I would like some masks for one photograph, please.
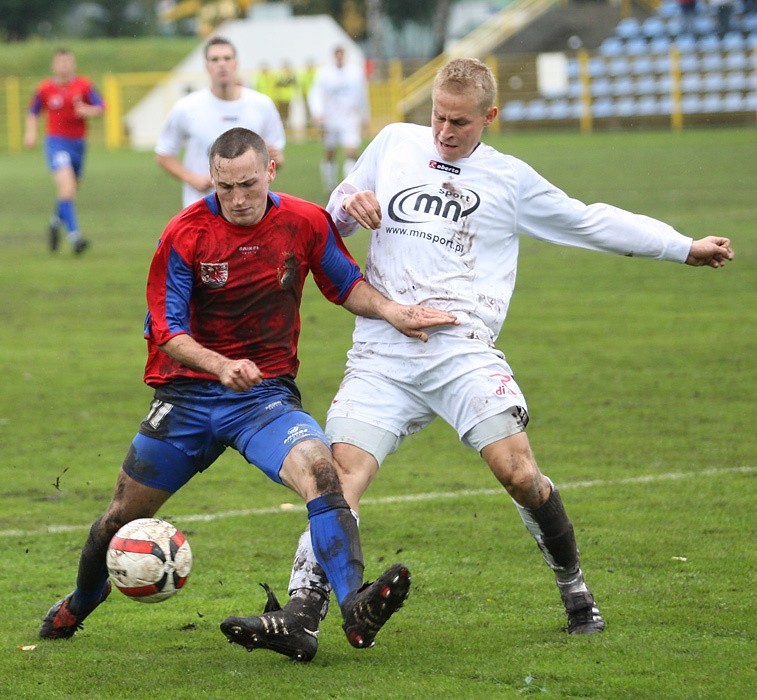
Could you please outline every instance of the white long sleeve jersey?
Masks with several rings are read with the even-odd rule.
[[[571,198],[522,161],[481,143],[469,157],[450,163],[441,162],[434,145],[431,128],[410,124],[393,124],[384,128],[364,151],[350,175],[332,194],[327,208],[343,237],[353,234],[360,225],[341,208],[342,198],[356,191],[373,190],[383,210],[381,226],[371,233],[365,272],[367,280],[388,297],[400,303],[426,305],[455,313],[461,325],[449,331],[493,344],[501,331],[515,286],[520,234],[559,244],[615,254],[684,262],[693,242],[663,222],[601,203],[588,205]],[[355,342],[404,342],[408,339],[384,321],[358,317],[353,338]]]

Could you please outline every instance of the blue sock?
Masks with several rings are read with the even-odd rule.
[[[83,610],[86,611],[94,608],[101,602],[108,580],[106,575],[99,588],[90,593],[83,593],[77,585],[72,600],[73,612],[77,613]]]
[[[58,200],[57,205],[57,216],[64,224],[70,235],[74,237],[78,237],[79,231],[77,212],[75,204],[72,200]]]
[[[307,507],[314,553],[318,562],[325,571],[340,606],[349,593],[362,585],[364,567],[357,523],[347,503],[341,494],[327,494],[316,498],[307,503]]]

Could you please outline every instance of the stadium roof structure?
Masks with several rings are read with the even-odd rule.
[[[340,46],[345,47],[346,61],[364,67],[365,57],[362,50],[332,17],[325,15],[310,16],[265,17],[235,20],[219,25],[213,33],[198,43],[197,48],[124,116],[132,148],[148,150],[154,147],[166,115],[177,99],[192,90],[207,86],[209,82],[204,65],[204,45],[212,36],[222,36],[230,40],[237,49],[241,80],[247,84],[254,73],[265,65],[276,71],[285,60],[297,70],[309,62],[321,65],[332,61],[334,48]]]

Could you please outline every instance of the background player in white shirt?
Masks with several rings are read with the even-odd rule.
[[[312,87],[307,96],[310,113],[315,126],[322,129],[322,138],[324,149],[324,158],[321,164],[321,176],[325,190],[331,192],[336,184],[338,164],[336,158],[338,147],[344,148],[343,174],[345,178],[354,166],[362,138],[362,131],[368,124],[370,114],[366,80],[363,70],[357,66],[345,63],[345,50],[341,47],[337,47],[334,52],[334,63],[324,66],[317,71]]]
[[[457,430],[463,444],[478,451],[511,497],[553,572],[568,618],[567,632],[574,634],[600,633],[606,624],[583,577],[574,532],[556,487],[537,467],[525,430],[528,420],[527,405],[503,353],[495,347],[515,285],[519,235],[524,235],[555,243],[611,253],[719,268],[734,257],[727,238],[712,235],[693,242],[663,222],[604,204],[586,205],[566,195],[523,162],[481,143],[483,129],[497,117],[496,84],[490,70],[477,59],[454,59],[438,72],[433,89],[432,127],[397,123],[384,128],[365,150],[352,172],[332,195],[327,208],[343,236],[362,228],[372,230],[365,271],[367,280],[393,301],[421,304],[454,313],[460,324],[433,330],[425,346],[403,337],[383,321],[358,318],[344,378],[328,412],[326,430],[339,466],[345,497],[354,511],[385,457],[392,453],[409,433],[418,431],[439,415]],[[307,530],[301,537],[290,582],[291,599],[285,607],[249,620],[264,620],[279,631],[261,635],[259,646],[292,656],[301,643],[304,624],[312,631],[327,608],[329,587],[313,555]]]
[[[212,192],[208,160],[209,150],[215,139],[230,128],[243,127],[258,133],[266,142],[271,156],[279,168],[283,163],[283,151],[286,141],[284,126],[275,105],[270,97],[239,84],[237,73],[238,64],[236,50],[232,43],[223,37],[214,37],[205,45],[205,65],[210,78],[210,87],[193,92],[179,99],[169,113],[155,148],[157,164],[183,183],[182,197],[184,208]],[[184,150],[183,162],[178,158]]]

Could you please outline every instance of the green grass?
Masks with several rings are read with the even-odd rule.
[[[574,639],[560,632],[564,616],[550,576],[511,504],[475,453],[461,447],[452,429],[438,421],[390,456],[363,504],[361,528],[368,577],[395,560],[406,561],[414,575],[412,596],[369,651],[355,651],[344,641],[335,608],[324,623],[318,655],[310,665],[297,666],[277,655],[227,646],[217,626],[225,615],[257,613],[265,601],[257,582],[268,581],[283,597],[295,542],[304,523],[303,510],[257,514],[297,498],[230,453],[168,502],[161,513],[188,532],[196,563],[186,589],[161,605],[141,606],[115,593],[70,642],[42,642],[35,636],[43,612],[73,586],[78,554],[89,524],[105,506],[126,448],[149,403],[150,391],[141,384],[145,274],[157,237],[180,200],[179,186],[155,166],[151,154],[92,150],[80,199],[80,221],[95,245],[81,258],[46,251],[44,232],[53,192],[39,152],[0,157],[0,253],[5,264],[0,283],[0,503],[0,598],[5,604],[0,632],[0,696],[11,698],[515,698],[531,694],[557,698],[751,698],[757,685],[754,600],[755,350],[757,234],[757,140],[753,129],[666,133],[518,135],[498,139],[501,148],[523,158],[572,195],[586,201],[605,201],[666,220],[688,235],[726,234],[732,237],[737,261],[720,271],[590,253],[524,240],[516,295],[500,341],[530,402],[530,439],[543,470],[559,484],[577,531],[587,576],[608,621],[606,634]],[[350,314],[326,303],[310,285],[304,302],[300,384],[310,412],[322,419],[342,374],[352,326]],[[319,200],[318,145],[292,144],[275,188]],[[360,234],[347,244],[363,260],[366,236]],[[393,497],[437,493],[426,500],[387,500]]]

